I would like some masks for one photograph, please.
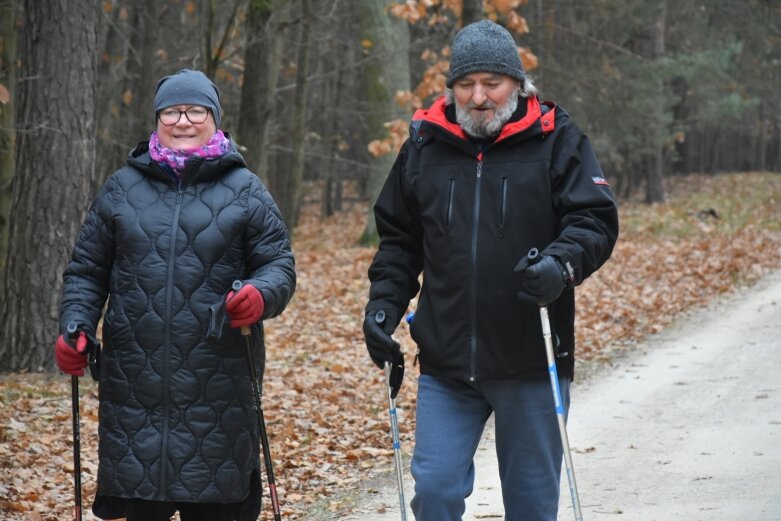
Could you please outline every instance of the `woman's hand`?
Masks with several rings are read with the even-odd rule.
[[[55,345],[55,356],[58,366],[62,372],[75,376],[84,376],[84,368],[88,365],[87,352],[87,338],[86,333],[82,331],[78,335],[74,343],[64,335],[60,335],[57,339]]]
[[[244,284],[238,292],[230,291],[226,297],[226,309],[231,319],[230,325],[235,328],[247,326],[259,321],[262,316],[265,306],[263,297],[259,290],[250,284]]]

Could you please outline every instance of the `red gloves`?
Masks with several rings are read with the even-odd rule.
[[[231,318],[230,326],[235,328],[247,326],[259,321],[263,313],[265,305],[262,295],[255,287],[249,284],[244,284],[238,292],[230,291],[226,297],[226,310]]]
[[[88,365],[87,354],[87,335],[82,330],[77,338],[74,346],[64,335],[60,335],[57,339],[55,345],[55,355],[58,367],[64,373],[76,376],[84,376],[84,368]]]

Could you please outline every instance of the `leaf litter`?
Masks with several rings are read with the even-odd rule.
[[[363,229],[368,206],[356,202],[346,211],[324,220],[315,204],[306,205],[294,239],[298,276],[298,289],[285,314],[266,323],[267,361],[263,392],[265,413],[283,519],[310,519],[314,510],[335,515],[356,509],[351,500],[372,479],[392,472],[393,453],[388,434],[387,401],[381,372],[372,365],[363,345],[362,317],[369,286],[366,273],[375,249],[354,245]],[[622,232],[611,260],[577,290],[577,341],[579,362],[613,363],[615,354],[631,348],[634,343],[661,330],[682,313],[701,307],[737,286],[750,284],[780,265],[781,248],[781,174],[745,173],[727,175],[674,177],[667,180],[668,203],[647,205],[631,200],[620,203]],[[70,379],[62,374],[15,373],[0,375],[0,517],[12,521],[51,521],[71,518],[73,507],[73,473]],[[89,509],[97,484],[97,385],[85,377],[81,381],[82,482],[85,520],[94,519]],[[395,333],[407,357],[408,372],[397,402],[402,445],[409,456],[413,443],[416,384],[412,363],[415,347],[404,324]],[[266,487],[261,520],[272,520]]]

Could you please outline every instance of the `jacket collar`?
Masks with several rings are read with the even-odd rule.
[[[498,142],[525,131],[532,127],[538,120],[543,133],[548,133],[554,129],[555,113],[555,105],[546,102],[542,108],[538,97],[530,97],[526,99],[526,114],[518,120],[509,122],[504,126],[494,142]],[[412,125],[418,127],[424,122],[437,126],[449,134],[463,140],[469,139],[459,124],[451,121],[447,118],[445,96],[440,96],[429,109],[420,109],[415,112],[412,119]]]

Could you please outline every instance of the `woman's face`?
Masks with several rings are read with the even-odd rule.
[[[206,144],[217,131],[213,115],[207,108],[196,105],[176,105],[159,110],[157,124],[158,137],[162,145],[170,149],[189,151],[200,147]]]

